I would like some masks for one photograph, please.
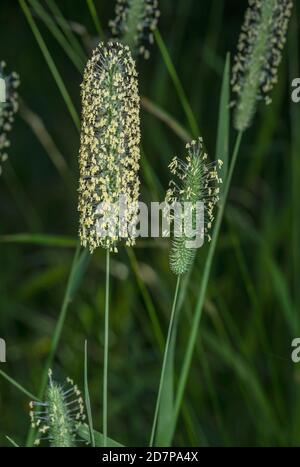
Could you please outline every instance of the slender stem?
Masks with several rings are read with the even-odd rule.
[[[223,192],[222,202],[218,213],[214,230],[204,270],[203,278],[191,327],[191,330],[183,363],[179,379],[178,388],[175,402],[174,415],[172,430],[171,441],[173,437],[183,399],[185,389],[192,360],[193,353],[195,345],[204,302],[214,255],[220,231],[226,203],[239,150],[243,134],[243,132],[239,132],[236,141],[235,146]]]
[[[103,382],[103,443],[104,447],[107,447],[107,384],[108,362],[108,341],[109,335],[108,337],[109,329],[109,281],[110,259],[109,247],[106,252],[106,277],[105,300],[105,314],[104,337],[104,359]]]
[[[163,386],[164,382],[166,367],[170,344],[172,337],[176,311],[178,296],[181,280],[180,274],[177,279],[177,280],[174,298],[173,302],[171,315],[166,343],[161,373],[158,393],[153,423],[152,427],[150,443],[150,447],[153,447],[154,441],[155,432],[157,423],[159,409],[160,405]]]

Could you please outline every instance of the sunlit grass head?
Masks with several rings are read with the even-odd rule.
[[[115,251],[120,238],[118,227],[113,234],[110,228],[118,225],[118,202],[121,196],[126,200],[126,207],[123,215],[128,225],[133,224],[137,215],[139,190],[140,183],[138,174],[140,153],[139,145],[140,141],[140,123],[139,114],[140,102],[135,64],[128,47],[116,42],[110,42],[106,45],[102,43],[93,51],[91,58],[86,65],[82,86],[82,119],[79,160],[80,168],[79,203],[78,207],[80,215],[79,235],[82,245],[89,248],[91,252],[99,246]],[[136,241],[129,231],[125,243],[130,246]],[[99,235],[100,225],[102,232],[106,230],[110,235]]]

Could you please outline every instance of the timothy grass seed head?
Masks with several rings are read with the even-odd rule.
[[[115,11],[115,19],[110,21],[109,25],[110,25],[113,37],[120,39],[125,44],[129,46],[134,53],[142,55],[145,59],[149,58],[150,54],[148,46],[153,43],[154,40],[153,33],[156,28],[160,14],[158,7],[158,0],[117,0]]]
[[[223,182],[219,176],[218,170],[222,165],[222,161],[207,163],[208,156],[203,148],[202,138],[199,138],[186,145],[187,153],[185,160],[181,160],[176,157],[172,160],[169,166],[172,174],[176,176],[177,181],[171,180],[169,188],[166,195],[166,204],[171,205],[174,203],[191,203],[192,209],[196,210],[196,202],[203,202],[204,212],[204,221],[202,231],[197,233],[203,237],[206,236],[209,242],[211,238],[209,234],[214,218],[214,209],[219,199],[219,184]],[[196,248],[187,248],[187,238],[183,231],[183,235],[173,238],[170,253],[170,266],[173,273],[179,275],[186,273],[192,265],[196,252]]]
[[[139,117],[140,101],[138,90],[137,72],[129,48],[117,42],[109,42],[106,46],[102,42],[93,52],[91,57],[86,66],[82,86],[82,122],[80,143],[79,164],[80,168],[79,201],[78,208],[80,215],[79,235],[83,246],[89,248],[91,252],[99,246],[116,251],[118,242],[121,236],[117,227],[119,214],[118,207],[118,201],[122,196],[127,201],[122,215],[124,222],[128,225],[134,224],[138,212],[139,182],[138,176],[140,153],[139,145],[140,141],[140,121]],[[133,245],[135,241],[134,235],[128,231],[128,235],[122,235],[128,246]],[[99,234],[99,225],[102,231],[110,233],[106,235]]]
[[[18,109],[18,95],[17,90],[20,84],[20,80],[18,74],[14,72],[8,75],[5,74],[6,63],[2,61],[0,64],[0,84],[1,88],[0,111],[0,176],[2,172],[2,163],[6,161],[8,157],[7,151],[10,145],[9,134],[12,129],[15,115]]]
[[[249,0],[249,6],[246,12],[243,26],[240,35],[233,70],[232,82],[233,92],[237,95],[234,104],[236,107],[234,124],[237,130],[242,131],[250,126],[256,110],[257,101],[264,99],[267,105],[271,103],[270,93],[277,82],[278,78],[278,68],[282,58],[282,54],[286,40],[288,26],[293,4],[292,0]]]
[[[30,417],[32,427],[37,429],[38,433],[38,437],[35,442],[35,446],[39,446],[42,440],[47,440],[51,447],[76,447],[76,435],[78,427],[85,420],[83,399],[80,391],[69,377],[66,381],[66,388],[52,380],[52,371],[49,369],[49,384],[45,396],[45,402],[30,402]]]

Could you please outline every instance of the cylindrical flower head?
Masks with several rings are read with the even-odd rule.
[[[150,55],[148,48],[148,44],[152,44],[154,40],[153,33],[156,28],[160,14],[158,7],[158,0],[117,0],[115,11],[116,17],[109,22],[113,36],[121,41],[130,47],[134,54],[139,54],[148,59]]]
[[[203,227],[197,234],[204,239],[204,236],[211,240],[209,233],[214,219],[214,210],[215,206],[219,200],[219,185],[222,181],[218,174],[218,170],[222,165],[222,161],[207,163],[208,156],[203,149],[202,137],[186,145],[187,153],[185,161],[179,159],[175,157],[169,166],[172,174],[176,175],[179,183],[172,180],[166,195],[166,202],[169,207],[177,203],[190,203],[191,209],[194,213],[192,220],[194,224],[197,210],[197,202],[203,203],[203,214],[204,218]],[[174,274],[179,275],[187,273],[192,264],[196,253],[196,249],[187,247],[187,241],[190,240],[183,229],[182,235],[173,238],[170,253],[170,268]],[[176,219],[173,216],[174,224]]]
[[[140,154],[140,121],[139,117],[140,101],[138,90],[137,72],[129,48],[116,42],[111,42],[106,45],[102,43],[93,51],[91,59],[87,62],[82,85],[82,116],[81,143],[79,156],[80,172],[79,195],[79,204],[80,222],[79,233],[81,244],[92,252],[96,247],[100,246],[116,251],[116,246],[121,237],[126,239],[127,246],[135,244],[134,231],[130,228],[124,233],[124,226],[134,225],[138,211],[139,183],[138,175]]]
[[[44,402],[30,401],[30,417],[32,427],[37,429],[38,436],[34,444],[39,447],[41,440],[47,440],[51,447],[76,447],[77,430],[79,426],[85,420],[83,399],[80,391],[70,378],[67,378],[66,383],[64,387],[52,380],[52,371],[49,369],[49,384],[46,391]]]
[[[236,107],[234,123],[236,130],[243,131],[250,126],[256,110],[257,100],[264,99],[267,104],[271,103],[270,93],[277,82],[278,68],[281,62],[283,49],[286,41],[287,31],[293,3],[291,0],[249,0],[249,6],[246,12],[244,24],[242,28],[238,44],[237,51],[233,68],[233,75],[232,79],[233,91],[237,96],[234,103]]]
[[[9,75],[6,76],[4,72],[5,66],[5,62],[1,61],[0,64],[0,85],[1,89],[0,96],[0,176],[2,172],[2,163],[6,161],[8,156],[7,154],[7,150],[10,145],[9,137],[8,136],[13,124],[15,115],[18,110],[18,97],[17,88],[19,87],[20,83],[19,77],[17,73],[13,72]]]

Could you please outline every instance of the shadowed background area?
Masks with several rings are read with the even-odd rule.
[[[214,262],[183,406],[173,444],[180,446],[263,446],[296,445],[300,443],[300,370],[290,359],[292,337],[299,335],[297,314],[300,308],[299,202],[300,196],[300,106],[291,102],[291,80],[299,75],[299,4],[297,0],[272,106],[260,107],[253,126],[246,134],[239,157]],[[11,136],[11,145],[0,181],[0,335],[7,343],[7,363],[1,363],[0,368],[33,394],[37,394],[61,306],[76,245],[78,224],[77,203],[79,134],[51,71],[17,1],[0,0],[0,60],[6,60],[8,69],[17,71],[21,78],[20,107]],[[139,240],[134,251],[123,248],[111,258],[111,314],[109,360],[109,436],[128,446],[145,445],[149,439],[162,359],[162,350],[167,329],[175,283],[168,266],[168,240]],[[214,160],[222,79],[227,51],[234,54],[247,0],[160,0],[159,29],[210,155]],[[193,131],[165,58],[155,42],[148,61],[138,60],[138,67],[142,100],[141,121],[142,134],[141,197],[143,201],[162,201],[170,178],[168,165],[174,155],[184,154],[185,141]],[[88,264],[69,307],[53,365],[57,381],[69,376],[83,389],[84,341],[88,340],[89,383],[95,429],[101,429],[101,422],[105,254],[99,248]],[[79,42],[83,57],[74,48],[67,54],[47,24],[47,17],[60,24],[49,5],[54,2],[31,1],[30,10],[76,110],[80,114],[80,89],[82,65],[99,38],[86,1],[61,0],[58,4],[70,30]],[[28,398],[0,375],[0,446],[10,445],[4,435],[12,436],[19,444],[25,444],[29,425]],[[181,315],[175,361],[180,368],[204,268],[207,247],[199,250]],[[112,0],[94,0],[104,34],[108,32],[108,21],[114,17]],[[40,3],[47,16],[38,13]],[[235,136],[232,130],[231,152]]]

